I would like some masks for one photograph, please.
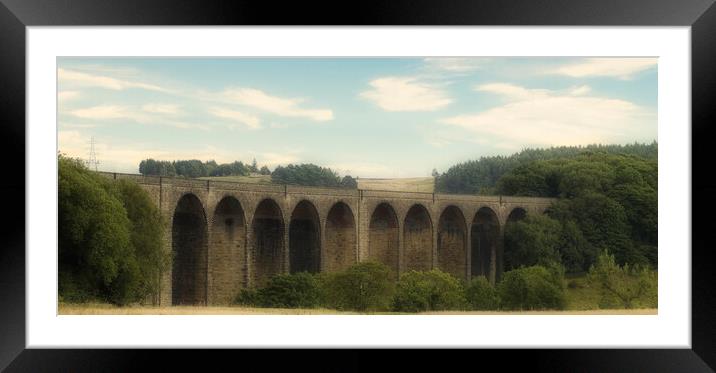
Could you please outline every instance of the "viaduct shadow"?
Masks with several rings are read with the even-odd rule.
[[[289,267],[291,273],[304,272],[316,273],[320,271],[320,231],[319,233],[320,222],[316,208],[308,201],[302,200],[295,208],[292,214],[289,226]]]
[[[185,194],[178,202],[173,215],[172,224],[172,305],[207,305],[207,275],[208,253],[207,226],[205,213],[200,200],[194,194]]]

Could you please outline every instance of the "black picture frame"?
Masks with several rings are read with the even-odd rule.
[[[716,225],[708,213],[716,208],[716,183],[708,179],[710,146],[716,117],[710,109],[716,96],[716,48],[712,48],[716,35],[716,7],[713,0],[663,1],[576,0],[488,1],[455,0],[450,2],[405,0],[319,3],[311,1],[278,4],[270,2],[177,0],[141,1],[80,0],[64,1],[40,0],[0,0],[0,137],[0,147],[5,153],[6,164],[0,185],[5,222],[0,225],[0,333],[0,368],[9,371],[124,371],[165,365],[176,354],[189,363],[185,368],[197,363],[218,362],[217,354],[203,351],[184,352],[156,350],[60,350],[25,349],[25,200],[30,197],[25,192],[25,157],[26,153],[25,114],[25,47],[27,26],[146,25],[416,25],[595,26],[690,26],[692,42],[692,180],[692,223],[692,349],[496,350],[469,351],[469,359],[494,359],[504,370],[522,365],[532,370],[567,371],[670,371],[699,372],[716,370],[716,292],[710,289],[716,279],[708,237]],[[378,359],[372,351],[334,351],[343,368],[371,368]],[[238,367],[271,358],[271,368],[294,367],[295,359],[272,359],[269,354],[251,351],[244,363],[238,363],[234,352],[225,353]],[[413,361],[424,368],[439,364],[441,371],[461,368],[465,356]],[[390,358],[381,363],[381,368],[405,368],[407,359],[401,353],[390,351]],[[304,359],[318,358],[322,353],[303,351]],[[321,364],[320,369],[324,371],[328,364]]]

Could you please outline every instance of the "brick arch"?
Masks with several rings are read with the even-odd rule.
[[[407,211],[403,220],[403,241],[404,245],[403,252],[403,261],[405,270],[430,270],[432,266],[433,222],[428,209],[423,204],[417,203],[411,206]]]
[[[368,259],[380,262],[388,266],[394,273],[397,277],[399,271],[398,267],[399,259],[399,224],[397,212],[389,202],[380,202],[374,208],[370,216],[369,224],[368,247]]]
[[[208,301],[207,296],[208,254],[208,231],[206,214],[201,200],[192,192],[183,193],[177,201],[172,216],[172,289],[172,305],[206,305]]]
[[[447,205],[441,212],[438,225],[437,250],[437,260],[438,268],[459,278],[464,278],[467,264],[467,230],[465,217],[461,209],[455,205]]]
[[[238,199],[230,194],[224,194],[215,206],[211,221],[209,257],[209,304],[229,304],[246,284],[246,238],[247,234],[245,213],[241,203]]]
[[[284,268],[285,244],[285,224],[282,211],[279,203],[272,198],[264,198],[256,205],[251,224],[251,243],[250,241],[252,269],[251,273],[252,277],[252,284],[259,286],[263,285],[272,276],[283,272]]]
[[[320,217],[314,203],[307,199],[303,199],[294,206],[289,223],[289,268],[291,273],[304,272],[304,271],[314,273],[319,272],[321,259],[320,255],[321,251],[320,243],[321,241]]]
[[[470,244],[471,256],[470,271],[471,277],[484,276],[494,284],[498,267],[500,249],[499,251],[500,237],[500,224],[497,212],[488,206],[481,206],[476,212],[472,220],[471,227],[471,240]]]
[[[340,270],[348,267],[356,262],[357,241],[356,226],[357,224],[355,216],[349,204],[343,201],[337,201],[331,206],[326,215],[324,232],[325,238],[324,260],[325,264],[325,270],[330,272]]]

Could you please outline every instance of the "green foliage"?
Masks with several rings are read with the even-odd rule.
[[[173,164],[168,161],[159,161],[152,159],[141,160],[139,167],[140,174],[144,175],[167,176],[176,176],[176,171]]]
[[[505,246],[510,249],[504,252],[505,269],[508,270],[522,266],[530,266],[555,261],[560,262],[560,254],[557,250],[560,245],[562,236],[562,226],[558,221],[545,216],[535,215],[537,216],[528,216],[524,219],[507,225],[505,229]]]
[[[395,289],[394,275],[386,265],[374,262],[363,262],[354,265],[341,272],[326,274],[323,287],[327,306],[340,310],[371,311],[384,311],[389,309]]]
[[[498,286],[498,291],[502,309],[512,310],[564,309],[565,305],[565,298],[563,286],[563,280],[558,271],[553,270],[551,271],[543,266],[533,266],[531,267],[525,267],[506,272],[502,280]]]
[[[304,164],[296,165],[290,164],[285,167],[281,166],[277,166],[271,175],[272,179],[274,183],[310,186],[337,187],[342,186],[341,180],[336,172],[328,168],[321,167],[313,164]]]
[[[266,166],[265,165],[260,169],[259,173],[262,175],[271,175],[271,173],[270,169]]]
[[[149,200],[148,196],[128,181],[117,184],[87,169],[79,160],[58,155],[59,176],[58,209],[58,290],[64,301],[79,302],[94,300],[123,304],[140,301],[158,285],[158,274],[161,270],[161,263],[165,263],[160,244],[161,220],[158,213]]]
[[[465,290],[466,300],[468,303],[471,310],[498,310],[500,301],[497,291],[488,281],[485,276],[479,276],[472,279]]]
[[[393,300],[393,310],[401,312],[411,312],[465,309],[465,300],[463,287],[459,280],[451,275],[439,270],[432,270],[430,271],[410,271],[401,275],[397,287],[395,296]]]
[[[657,142],[649,144],[607,145],[571,146],[553,147],[546,149],[526,149],[510,156],[481,157],[480,159],[461,163],[451,167],[437,178],[436,187],[436,192],[463,194],[494,194],[496,186],[501,177],[520,166],[538,161],[543,161],[564,158],[571,158],[584,154],[598,152],[608,154],[620,154],[631,155],[656,162],[658,151]],[[506,194],[515,194],[541,196],[552,195],[555,187],[559,182],[553,175],[539,173],[539,178],[528,177],[525,173],[520,173],[515,183],[525,188],[518,194],[516,190]],[[507,190],[509,186],[502,186],[503,190]],[[656,188],[655,179],[652,187]],[[532,185],[526,188],[527,183]],[[639,171],[647,171],[645,168]]]
[[[645,266],[631,266],[627,263],[623,266],[618,265],[614,256],[604,250],[599,256],[596,263],[590,270],[588,276],[590,284],[599,288],[601,296],[600,303],[600,308],[656,308],[658,303],[657,296],[657,273]]]
[[[282,308],[311,308],[318,307],[321,303],[321,290],[320,283],[314,275],[306,272],[291,274],[280,274],[272,277],[265,287],[255,290],[243,290],[239,295],[237,301],[242,304],[252,305],[259,307]]]
[[[340,186],[344,188],[357,189],[358,185],[357,186],[357,181],[352,177],[349,175],[345,175],[341,181]]]
[[[160,288],[161,274],[169,268],[170,262],[170,254],[162,248],[162,236],[164,225],[163,219],[159,210],[151,200],[148,194],[136,183],[122,178],[113,184],[122,201],[128,217],[131,223],[131,232],[130,237],[137,263],[139,274],[139,297],[143,298],[151,294],[158,294]]]
[[[497,185],[497,192],[514,195],[528,195],[562,198],[550,208],[549,215],[562,224],[561,243],[558,248],[569,271],[585,271],[593,264],[598,250],[607,249],[613,252],[619,265],[625,263],[657,266],[657,249],[658,196],[657,189],[657,162],[655,158],[642,158],[631,155],[588,152],[569,158],[536,161],[520,165],[502,177]]]

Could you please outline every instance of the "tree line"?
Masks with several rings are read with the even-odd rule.
[[[456,164],[441,174],[434,172],[432,176],[436,176],[436,192],[459,194],[476,194],[489,195],[498,193],[495,189],[497,182],[501,177],[517,167],[535,161],[574,157],[580,154],[591,152],[597,152],[609,154],[624,154],[637,156],[643,158],[657,160],[658,148],[657,142],[649,144],[606,145],[598,144],[583,146],[569,146],[553,147],[542,149],[526,149],[508,156],[489,156]]]
[[[227,176],[248,176],[252,173],[257,173],[263,175],[271,175],[271,183],[310,186],[335,187],[357,189],[357,182],[352,176],[346,175],[341,178],[338,173],[329,168],[307,163],[303,164],[290,164],[286,166],[277,166],[273,172],[265,165],[259,169],[255,159],[250,166],[238,160],[231,163],[218,164],[214,161],[187,160],[165,161],[147,159],[140,161],[139,172],[143,175],[196,178],[210,176],[214,177]]]
[[[213,160],[203,162],[195,159],[191,160],[185,160],[165,161],[150,159],[145,159],[140,162],[139,167],[139,171],[141,175],[163,176],[167,176],[171,177],[178,176],[190,178],[194,178],[212,176],[247,176],[254,172],[263,175],[270,175],[271,171],[266,165],[258,168],[255,158],[250,166],[238,160],[231,163],[218,164]]]

